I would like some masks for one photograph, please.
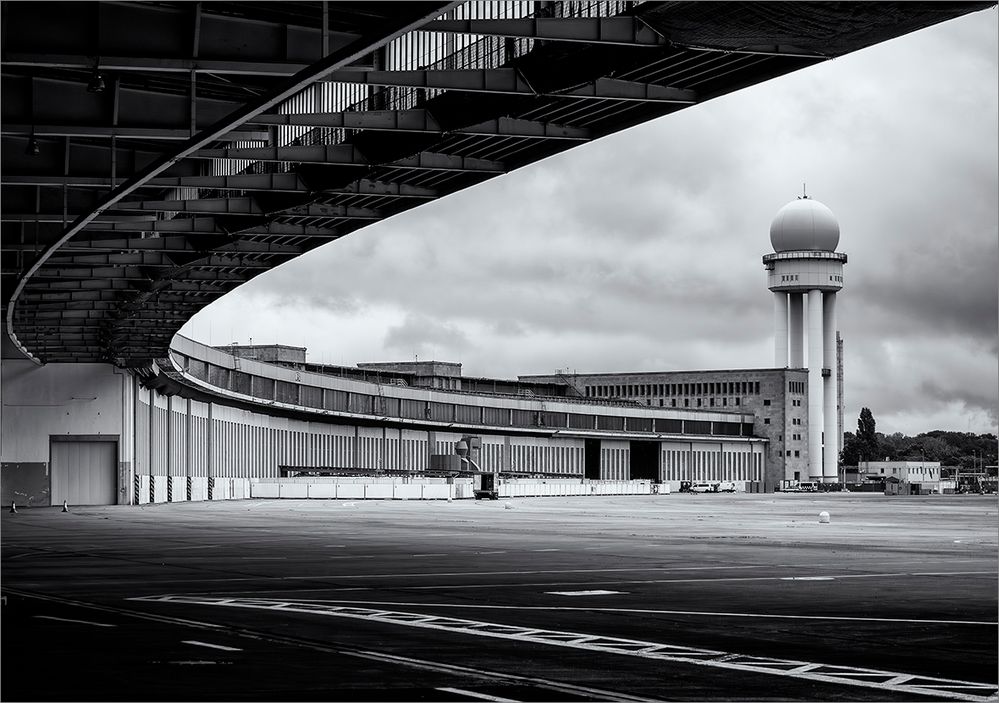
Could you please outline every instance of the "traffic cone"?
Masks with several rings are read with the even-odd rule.
[[[16,504],[12,501],[10,509],[10,511],[8,512],[16,514],[17,513]]]
[[[64,513],[70,512],[68,510],[67,502],[68,501],[64,500],[62,510],[63,514]]]

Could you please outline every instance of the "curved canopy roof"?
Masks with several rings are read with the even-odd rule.
[[[21,352],[41,362],[104,361],[135,368],[164,355],[175,332],[199,309],[261,272],[371,223],[603,135],[991,4],[979,2],[930,3],[502,3],[504,17],[481,19],[481,3],[283,2],[3,2],[2,111],[3,292],[7,335]]]

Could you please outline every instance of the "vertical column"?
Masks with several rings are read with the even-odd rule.
[[[808,292],[808,436],[809,458],[809,480],[814,481],[822,481],[822,466],[823,394],[822,363],[823,359],[823,313],[822,292],[816,288]]]
[[[784,368],[788,366],[788,300],[787,293],[780,291],[774,291],[774,312],[775,334],[775,368]]]
[[[823,297],[823,331],[824,349],[823,353],[824,437],[823,481],[831,484],[838,480],[838,465],[839,439],[837,405],[838,388],[836,370],[837,364],[836,315],[836,292],[826,292]]]
[[[804,368],[803,341],[803,295],[798,293],[789,293],[789,321],[790,355],[789,363],[791,368]]]

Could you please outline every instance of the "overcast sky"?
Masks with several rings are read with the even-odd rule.
[[[995,433],[999,400],[999,207],[997,91],[997,13],[994,7],[685,110],[585,145],[374,225],[260,276],[195,316],[181,332],[206,343],[278,343],[308,347],[310,361],[350,365],[366,361],[432,359],[462,362],[464,375],[507,378],[562,369],[607,372],[773,367],[773,304],[760,258],[771,251],[768,228],[776,211],[807,188],[808,194],[828,206],[841,223],[840,250],[850,255],[836,312],[845,342],[845,430],[854,430],[861,406],[872,408],[879,431],[911,434],[937,429]]]

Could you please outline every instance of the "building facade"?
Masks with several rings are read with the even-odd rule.
[[[765,490],[773,490],[783,480],[808,480],[808,369],[751,369],[746,370],[722,370],[616,373],[521,376],[519,380],[527,382],[570,382],[586,398],[635,402],[652,407],[694,411],[733,411],[753,414],[753,435],[768,440],[764,478]]]

